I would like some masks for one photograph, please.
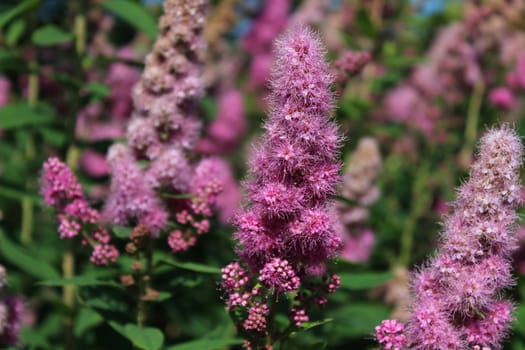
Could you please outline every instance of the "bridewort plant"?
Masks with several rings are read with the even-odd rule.
[[[515,212],[523,203],[519,173],[522,164],[523,148],[521,141],[512,129],[505,125],[497,129],[489,130],[480,142],[478,158],[472,166],[469,180],[459,188],[453,212],[445,221],[441,246],[433,259],[413,276],[413,289],[415,296],[405,336],[401,334],[405,327],[393,320],[384,321],[376,330],[377,340],[388,349],[394,348],[427,349],[500,349],[502,340],[508,333],[514,307],[510,301],[501,298],[501,291],[513,284],[509,258],[516,247],[516,237],[512,234],[517,217]]]
[[[336,157],[341,140],[335,123],[329,119],[333,101],[330,89],[331,77],[323,57],[323,49],[319,40],[311,31],[305,28],[294,28],[276,42],[276,59],[271,84],[271,112],[260,144],[253,152],[250,171],[253,177],[246,185],[252,205],[239,214],[236,220],[238,230],[235,234],[240,246],[238,252],[242,263],[247,264],[247,270],[236,261],[222,269],[223,280],[222,285],[227,295],[227,308],[239,323],[239,327],[247,334],[246,349],[259,348],[264,344],[271,347],[277,342],[283,343],[289,334],[309,319],[308,312],[313,305],[326,303],[326,293],[333,293],[339,284],[339,277],[325,273],[325,261],[335,256],[342,240],[333,229],[333,214],[330,207],[329,195],[334,194],[340,165]],[[290,320],[285,330],[275,329],[276,310],[280,301],[289,298],[288,292],[296,292],[289,308]]]

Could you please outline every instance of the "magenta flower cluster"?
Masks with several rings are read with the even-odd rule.
[[[247,183],[248,195],[252,205],[237,217],[238,230],[235,235],[240,244],[239,255],[256,271],[276,257],[285,258],[291,265],[304,271],[318,267],[335,254],[340,244],[340,239],[333,231],[328,197],[335,193],[335,186],[339,180],[340,165],[337,159],[340,140],[336,124],[329,119],[332,103],[332,96],[329,88],[331,80],[320,43],[312,33],[305,29],[291,31],[278,41],[276,49],[277,59],[271,84],[272,90],[270,98],[272,109],[268,120],[264,127],[266,132],[260,145],[255,149],[250,169],[253,178]]]
[[[377,341],[387,350],[400,350],[405,348],[407,344],[407,340],[404,333],[405,329],[405,325],[395,320],[384,320],[381,324],[375,328]]]
[[[134,110],[127,132],[127,145],[117,143],[111,147],[107,157],[112,178],[109,197],[103,212],[104,219],[118,225],[144,225],[155,236],[167,230],[169,221],[180,225],[168,234],[168,244],[174,252],[184,251],[196,243],[196,236],[208,232],[210,224],[208,219],[212,214],[211,208],[220,189],[219,179],[221,174],[213,170],[222,169],[215,158],[204,159],[194,164],[189,161],[187,152],[194,149],[202,125],[197,114],[197,103],[203,92],[201,76],[205,49],[205,43],[202,36],[206,1],[200,0],[185,1],[172,0],[164,2],[164,13],[160,20],[160,36],[155,43],[152,51],[146,58],[145,67],[142,77],[133,89]]]
[[[276,44],[276,58],[271,85],[271,110],[269,118],[264,127],[266,131],[253,153],[250,169],[251,176],[246,184],[250,204],[236,217],[237,231],[234,236],[239,241],[238,253],[242,263],[249,265],[247,270],[238,263],[233,263],[223,269],[223,287],[227,295],[227,309],[238,315],[244,315],[239,321],[241,326],[248,334],[250,346],[258,346],[261,336],[270,332],[266,328],[272,308],[271,299],[282,293],[297,291],[304,286],[308,293],[299,293],[290,309],[289,316],[291,324],[297,327],[309,320],[307,310],[314,304],[321,305],[326,302],[325,294],[336,290],[340,280],[335,276],[325,275],[318,283],[310,282],[325,271],[325,262],[337,254],[342,239],[334,232],[330,196],[335,193],[335,187],[339,180],[340,165],[337,159],[340,141],[337,126],[330,118],[333,102],[330,86],[332,79],[323,57],[323,49],[317,37],[307,28],[295,28],[286,33]]]
[[[111,239],[107,231],[104,227],[97,225],[100,215],[98,211],[90,206],[83,194],[82,188],[76,177],[68,166],[55,157],[51,157],[43,164],[43,173],[41,179],[41,193],[46,204],[55,208],[59,224],[58,229],[61,238],[71,239],[81,234],[83,239],[83,243],[88,243],[93,249],[91,256],[91,261],[96,264],[103,265],[113,263],[117,260],[119,253],[115,246],[110,243]]]
[[[522,203],[519,173],[522,162],[522,147],[519,136],[507,125],[489,131],[481,140],[478,157],[471,169],[469,181],[460,187],[453,212],[445,222],[441,245],[435,257],[415,275],[413,283],[414,299],[411,316],[406,332],[409,348],[425,350],[480,348],[501,349],[500,343],[510,328],[513,306],[510,301],[502,299],[502,291],[513,284],[511,273],[510,256],[516,247],[516,239],[512,232],[517,219],[516,210]]]

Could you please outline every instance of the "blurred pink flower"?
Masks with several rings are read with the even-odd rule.
[[[2,76],[0,76],[0,107],[5,105],[8,103],[11,86],[11,85],[10,81],[6,78]]]
[[[290,8],[290,0],[274,1],[266,1],[264,8],[259,16],[255,21],[247,35],[242,39],[242,46],[246,51],[252,55],[252,61],[249,69],[250,75],[248,85],[252,88],[258,88],[264,86],[270,74],[270,67],[273,55],[272,52],[273,40],[285,29]]]
[[[109,167],[107,163],[104,155],[96,151],[91,149],[86,149],[82,154],[80,158],[80,164],[83,170],[85,170],[90,176],[97,177],[106,176],[109,172]]]
[[[202,138],[197,145],[197,150],[204,154],[215,154],[227,152],[235,150],[241,140],[246,133],[247,129],[247,125],[243,102],[243,97],[239,90],[231,90],[226,92],[219,97],[218,106],[218,113],[216,118],[207,129],[206,133],[206,137]]]
[[[375,243],[375,235],[373,231],[369,229],[364,229],[359,232],[355,234],[348,233],[344,235],[343,242],[343,247],[340,256],[346,260],[353,262],[365,262],[369,260],[372,251]]]
[[[385,112],[394,120],[398,122],[411,124],[418,129],[427,135],[432,135],[435,128],[435,123],[439,116],[439,110],[434,106],[413,86],[409,84],[403,84],[388,92],[385,102]]]
[[[249,77],[248,86],[253,89],[259,87],[264,86],[267,82],[270,75],[271,67],[273,60],[273,55],[269,52],[267,53],[261,53],[253,56],[252,61],[249,68]]]
[[[516,99],[514,94],[509,88],[505,87],[496,87],[490,92],[489,97],[489,102],[495,106],[500,107],[504,109],[512,109],[516,103]]]
[[[241,196],[241,190],[232,172],[230,165],[222,159],[218,158],[214,158],[214,175],[219,183],[221,184],[221,191],[217,196],[215,204],[220,220],[223,224],[229,224],[237,212],[240,208]]]

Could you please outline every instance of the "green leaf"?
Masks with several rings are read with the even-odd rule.
[[[7,11],[3,12],[5,13],[0,14],[0,29],[2,28],[9,22],[24,12],[39,4],[40,0],[28,0],[20,2],[17,6],[16,6]]]
[[[18,41],[24,32],[26,28],[26,22],[22,19],[18,19],[10,25],[6,35],[6,41],[9,46],[11,46],[16,45]]]
[[[161,348],[164,342],[164,336],[162,332],[157,328],[145,327],[139,327],[133,324],[127,324],[125,327],[126,337],[132,342],[134,346],[144,350],[157,350]]]
[[[84,90],[85,89],[90,93],[100,98],[104,98],[108,96],[109,96],[111,90],[110,89],[107,85],[97,82],[90,82],[84,86]]]
[[[152,302],[162,302],[171,298],[173,294],[165,291],[161,291],[163,292],[159,292],[159,294],[157,298],[153,300],[150,301]]]
[[[73,332],[76,337],[80,337],[88,330],[101,324],[105,319],[98,313],[91,309],[87,308],[81,308],[76,318],[74,325]]]
[[[519,305],[515,311],[515,320],[513,323],[513,329],[514,329],[522,335],[525,335],[525,305]]]
[[[124,326],[114,321],[109,321],[108,323],[111,328],[124,337],[127,338],[127,334],[125,329]]]
[[[26,103],[19,103],[17,104],[9,104],[0,108],[0,129],[10,129],[28,126],[31,125],[37,125],[49,123],[54,120],[53,115],[47,110],[40,108],[31,109]]]
[[[67,141],[67,136],[63,131],[54,129],[52,128],[44,127],[38,129],[46,143],[52,146],[59,148],[65,145]]]
[[[344,203],[348,205],[349,206],[356,206],[360,204],[357,201],[353,200],[350,199],[339,195],[334,195],[333,198],[338,201],[342,203]]]
[[[158,32],[156,22],[149,12],[146,11],[143,6],[130,1],[120,0],[108,0],[101,3],[101,6],[135,27],[140,31],[144,33],[152,39],[157,38]]]
[[[196,272],[206,273],[213,274],[220,274],[221,272],[220,268],[202,264],[190,262],[179,262],[175,260],[166,258],[161,261],[162,262],[179,268]]]
[[[124,312],[129,308],[125,303],[120,300],[114,299],[110,299],[106,297],[102,297],[96,298],[97,297],[92,297],[85,300],[84,304],[92,308],[104,310],[108,310],[113,312],[120,311]]]
[[[223,348],[227,346],[242,344],[244,340],[233,338],[225,338],[221,339],[201,339],[193,341],[187,342],[172,346],[168,347],[167,350],[200,350],[204,349],[209,350],[214,350]]]
[[[180,199],[187,199],[192,198],[196,196],[194,193],[185,193],[177,194],[165,193],[161,193],[161,197],[165,198]]]
[[[209,122],[213,121],[216,117],[218,108],[215,99],[209,97],[205,97],[201,99],[200,103],[200,107],[205,121]]]
[[[0,251],[2,258],[16,266],[28,274],[39,279],[56,279],[60,278],[60,274],[50,265],[26,251],[25,249],[19,246],[8,239],[5,234],[0,233]]]
[[[54,286],[52,287],[69,285],[84,286],[111,286],[120,288],[121,285],[113,281],[109,281],[99,280],[91,276],[77,276],[67,279],[51,279],[42,281],[37,284],[48,286]]]
[[[112,230],[115,236],[119,238],[129,238],[132,228],[120,226],[113,226]]]
[[[356,21],[358,29],[359,27],[359,32],[366,36],[370,37],[374,37],[376,34],[376,29],[372,20],[370,16],[370,12],[363,8],[362,8],[358,11]]]
[[[382,320],[387,318],[390,314],[390,309],[384,305],[367,303],[359,303],[361,304],[347,305],[327,314],[335,321],[326,325],[325,330],[327,332],[327,336],[336,338],[339,337],[347,338],[352,337],[359,337],[373,334],[375,325],[376,327]]]
[[[53,25],[47,25],[40,28],[33,32],[32,37],[32,41],[35,45],[42,46],[51,46],[64,43],[72,39],[72,35]]]
[[[21,340],[24,345],[30,348],[40,348],[49,349],[50,345],[47,340],[45,336],[36,330],[32,328],[23,326],[21,330],[20,335]]]
[[[198,275],[196,278],[192,278],[192,279],[180,276],[171,280],[169,286],[172,287],[181,286],[189,288],[194,288],[202,284],[203,280],[202,276]]]
[[[388,272],[366,272],[364,273],[348,273],[340,274],[341,282],[340,287],[346,289],[353,290],[357,290],[368,289],[374,287],[379,286],[392,279],[393,277],[392,273]]]
[[[327,319],[319,320],[320,321],[306,322],[302,323],[300,327],[301,329],[306,330],[316,327],[320,326],[333,321],[333,319],[331,318],[325,318]]]
[[[36,201],[38,201],[42,198],[37,194],[19,190],[17,189],[1,185],[0,186],[0,197],[10,198],[12,199],[19,200],[28,199]]]
[[[512,350],[525,350],[525,345],[521,339],[516,338],[514,339],[513,339],[511,347]]]

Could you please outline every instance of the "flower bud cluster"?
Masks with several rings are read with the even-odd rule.
[[[83,194],[82,188],[76,177],[68,166],[55,157],[51,157],[43,164],[43,171],[41,179],[41,193],[46,204],[54,207],[57,213],[58,225],[58,231],[62,239],[71,239],[82,233],[84,245],[89,244],[93,249],[90,260],[97,265],[106,265],[115,262],[119,255],[117,248],[111,243],[111,239],[105,228],[98,225],[100,215],[98,211],[90,206]]]

